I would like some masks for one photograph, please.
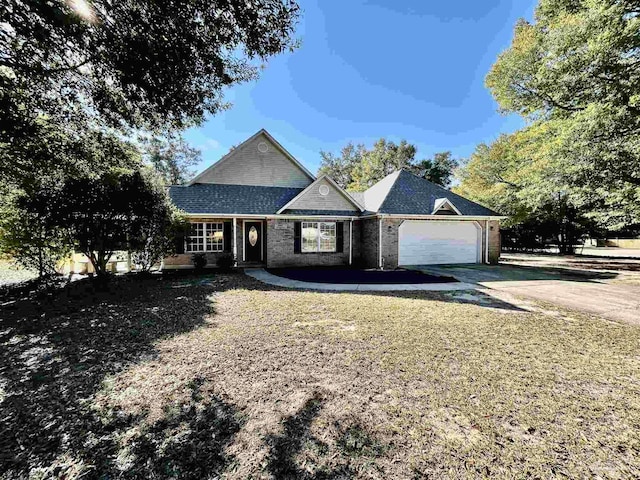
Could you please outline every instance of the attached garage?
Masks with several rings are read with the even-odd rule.
[[[405,220],[398,228],[398,265],[460,264],[465,263],[480,263],[482,258],[482,231],[477,222],[467,221]]]

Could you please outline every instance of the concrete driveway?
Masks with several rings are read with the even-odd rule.
[[[452,276],[462,282],[474,284],[481,290],[504,301],[506,294],[550,303],[576,310],[599,315],[607,319],[640,325],[640,272],[636,271],[636,267],[640,268],[640,261],[629,269],[619,270],[606,268],[606,265],[599,265],[599,269],[587,269],[581,266],[576,267],[570,260],[565,266],[554,256],[554,266],[530,266],[531,264],[538,265],[542,261],[528,256],[517,256],[525,258],[515,258],[511,256],[508,261],[497,265],[445,265],[413,266],[409,268],[435,275],[443,275]]]

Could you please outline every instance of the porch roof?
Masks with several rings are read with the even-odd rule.
[[[274,214],[304,189],[300,188],[242,185],[211,184],[194,184],[186,186],[169,186],[169,195],[172,201],[177,207],[190,214]]]

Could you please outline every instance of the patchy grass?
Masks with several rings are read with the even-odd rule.
[[[0,459],[0,477],[238,478],[535,478],[572,477],[629,478],[640,476],[640,329],[574,313],[538,308],[529,311],[474,295],[396,292],[385,294],[324,293],[277,290],[238,274],[187,280],[175,279],[119,280],[106,292],[93,292],[86,281],[70,286],[55,298],[18,300],[2,316],[0,331]]]

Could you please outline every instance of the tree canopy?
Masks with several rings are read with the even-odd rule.
[[[222,92],[224,87],[256,78],[260,67],[253,59],[262,60],[295,46],[294,31],[300,9],[294,0],[227,0],[220,2],[205,0],[182,0],[174,2],[159,2],[148,0],[83,0],[46,2],[35,0],[9,0],[0,10],[0,76],[3,90],[28,93],[19,97],[38,112],[68,111],[80,105],[96,112],[110,124],[154,128],[170,126],[180,128],[202,121],[206,113],[213,114],[224,107]]]
[[[356,145],[349,143],[342,149],[340,155],[335,155],[329,152],[321,151],[322,162],[318,173],[328,175],[342,187],[352,191],[364,191],[394,171],[402,169],[406,169],[421,177],[444,186],[448,186],[457,162],[449,152],[436,153],[432,159],[415,160],[417,148],[403,139],[398,143],[381,138],[369,150],[362,144]]]
[[[160,177],[165,185],[179,185],[184,183],[195,175],[194,167],[201,161],[201,151],[189,145],[183,137],[179,134],[173,134],[165,137],[154,136],[142,139],[143,158],[156,172]]]
[[[521,20],[517,23],[511,47],[500,55],[486,78],[486,83],[503,111],[519,113],[531,123],[523,132],[537,147],[519,154],[526,166],[536,172],[532,179],[542,191],[553,188],[566,194],[571,202],[605,228],[619,230],[640,222],[640,54],[640,12],[635,2],[604,0],[540,0],[533,23]]]

